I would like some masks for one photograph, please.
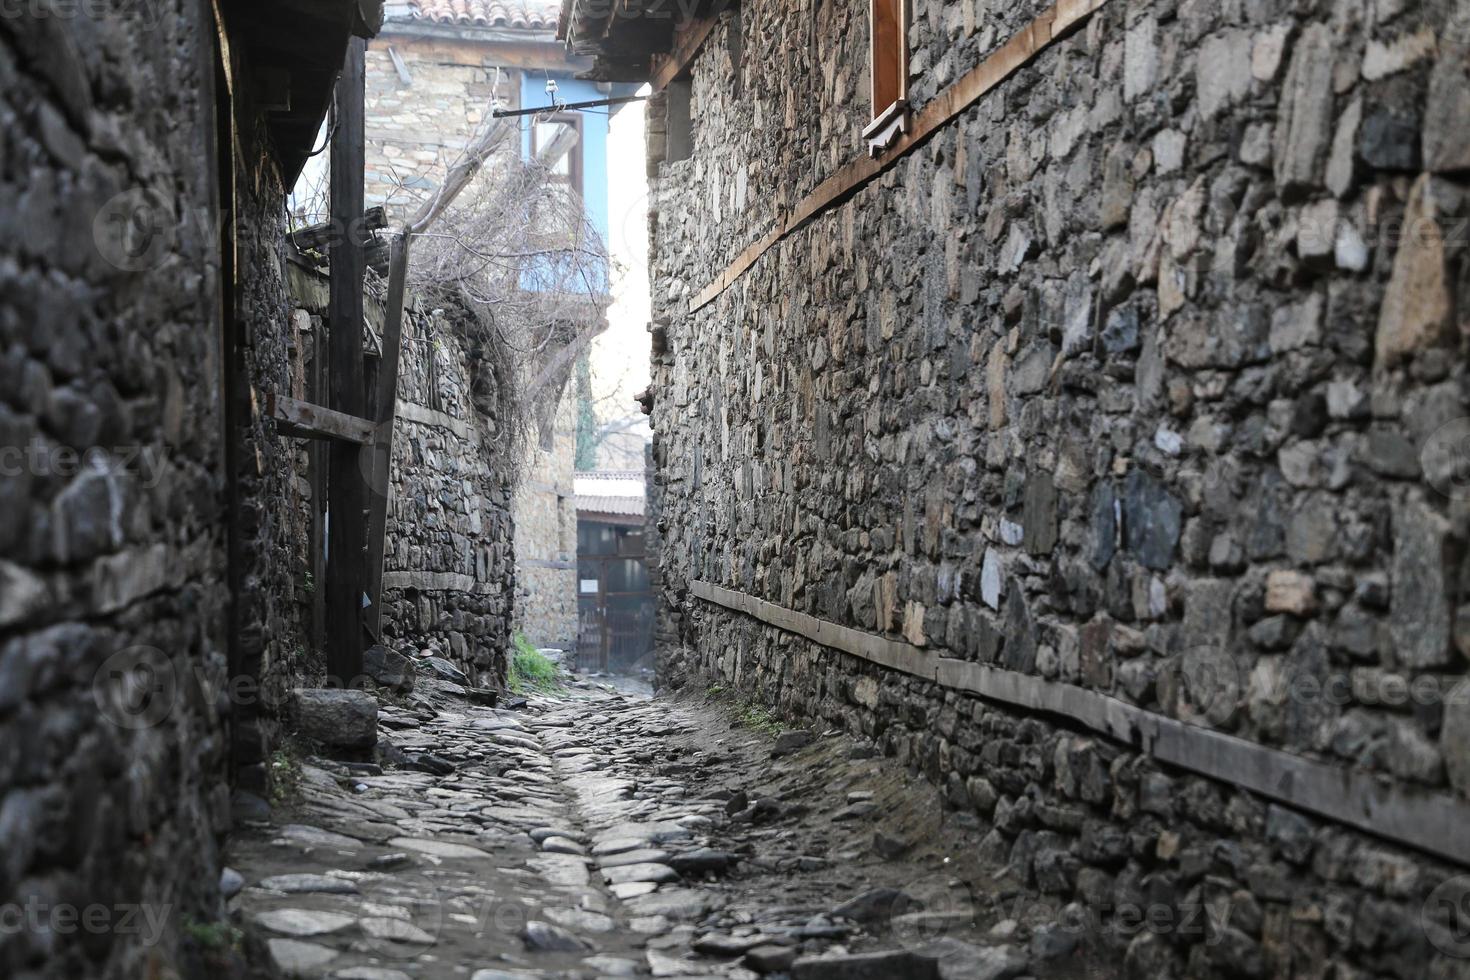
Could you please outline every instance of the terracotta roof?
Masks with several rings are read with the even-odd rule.
[[[553,0],[409,0],[409,16],[413,19],[431,21],[437,23],[542,30],[555,30],[560,12],[560,3]]]
[[[575,508],[580,512],[627,515],[642,515],[645,509],[644,474],[640,471],[604,471],[581,471],[574,475]]]

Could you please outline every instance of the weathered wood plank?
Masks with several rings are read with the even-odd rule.
[[[302,250],[328,248],[349,231],[332,220],[302,228],[287,235],[287,240],[298,249]],[[387,224],[386,212],[382,205],[365,210],[359,222],[354,223],[352,229],[364,234],[384,228]]]
[[[690,300],[688,311],[695,312],[714,301],[775,245],[819,215],[846,200],[915,149],[927,142],[934,134],[1019,69],[1025,66],[1108,0],[1059,0],[949,87],[937,95],[916,114],[909,131],[878,157],[860,156],[839,168],[785,214],[768,233],[741,252],[720,274]]]
[[[386,545],[386,524],[388,505],[391,499],[391,468],[404,311],[406,276],[409,259],[409,237],[400,233],[393,236],[381,360],[375,403],[376,436],[372,448],[372,464],[369,482],[369,504],[367,573],[369,605],[364,616],[368,631],[376,638],[381,639],[383,565]]]
[[[326,673],[344,683],[362,671],[362,604],[365,564],[365,485],[360,446],[346,441],[333,441],[329,460],[329,540],[326,588],[327,616]],[[364,413],[365,392],[363,366],[363,300],[364,266],[363,243],[349,236],[333,244],[330,254],[329,347],[331,409],[361,419]],[[355,38],[350,42],[336,97],[336,121],[331,140],[330,184],[332,220],[344,227],[364,211],[364,41]]]
[[[671,82],[688,71],[691,64],[718,23],[729,0],[723,0],[707,15],[678,29],[673,49],[668,55],[659,56],[649,83],[654,93],[659,92]],[[609,19],[609,27],[616,21],[615,17]]]
[[[1064,718],[1171,764],[1391,840],[1470,866],[1470,836],[1462,830],[1470,824],[1470,802],[1380,776],[1318,761],[1148,711],[1111,696],[1071,684],[978,663],[945,658],[911,644],[837,624],[702,581],[690,582],[690,591],[696,597],[865,660],[929,679],[941,686],[1002,703]]]
[[[277,430],[292,437],[342,441],[364,446],[373,442],[374,426],[369,420],[275,393],[267,395],[266,416],[275,421]]]

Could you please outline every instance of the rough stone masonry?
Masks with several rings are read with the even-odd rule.
[[[677,122],[661,97],[650,105],[657,494],[665,684],[735,683],[789,714],[867,734],[943,786],[950,803],[989,822],[988,844],[1038,891],[1096,908],[1203,903],[1226,910],[1209,943],[1143,931],[1122,949],[1132,976],[1464,976],[1469,968],[1441,901],[1467,869],[1443,857],[1465,824],[1424,815],[1464,813],[1470,790],[1470,502],[1465,469],[1470,200],[1470,12],[1462,2],[1114,0],[1035,54],[914,149],[786,233],[780,226],[821,182],[866,151],[868,8],[852,0],[809,5],[752,0],[722,17],[691,63],[687,159],[666,159]],[[1048,5],[917,0],[911,9],[909,94],[916,117]],[[1366,781],[1338,807],[1288,774],[1299,760]],[[1181,723],[1194,766],[1160,763],[1143,732]],[[813,623],[887,637],[882,657],[838,652]],[[1109,704],[1138,724],[1118,737],[1064,706]],[[983,698],[909,664],[937,664],[1005,695]],[[1403,808],[1405,834],[1357,815],[1388,800]],[[1220,754],[1241,747],[1262,764],[1229,769]],[[767,249],[722,280],[741,252],[764,238]]]

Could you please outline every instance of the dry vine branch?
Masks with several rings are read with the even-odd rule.
[[[403,226],[414,242],[408,280],[417,294],[434,304],[453,308],[471,359],[473,394],[478,408],[501,425],[500,464],[513,474],[522,456],[528,435],[540,421],[554,413],[575,355],[606,323],[608,261],[605,247],[586,218],[580,198],[554,176],[546,163],[520,160],[515,126],[497,119],[470,143],[434,195]]]

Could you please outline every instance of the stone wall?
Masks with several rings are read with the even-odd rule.
[[[510,469],[499,450],[508,426],[477,405],[472,374],[478,359],[469,353],[448,315],[416,305],[405,320],[392,472],[393,496],[389,505],[384,580],[384,634],[405,644],[432,649],[456,663],[479,685],[504,686],[515,585]]]
[[[241,200],[219,201],[213,23],[208,4],[166,1],[143,4],[41,5],[0,17],[0,466],[0,856],[0,973],[6,976],[119,977],[196,975],[206,968],[189,951],[188,927],[219,914],[219,847],[229,824],[231,617],[227,548],[231,512],[225,468],[223,376],[243,377],[242,349],[259,377],[277,368],[284,293],[277,246],[282,212],[279,174],[252,117],[237,118]],[[220,214],[231,214],[240,237],[235,349],[225,348],[218,239]],[[252,624],[240,651],[258,656],[272,598],[250,595],[236,612]],[[245,547],[268,561],[276,540],[257,507],[241,533]]]
[[[385,641],[410,653],[428,649],[453,661],[476,682],[494,686],[503,682],[510,639],[515,573],[512,555],[511,471],[500,449],[504,431],[494,416],[494,399],[483,398],[485,381],[474,376],[481,358],[469,351],[455,315],[410,294],[404,317],[384,558],[382,628]],[[293,321],[301,324],[294,372],[309,371],[309,351],[326,340],[327,277],[323,272],[292,266]],[[370,279],[365,298],[370,375],[375,379],[378,344],[384,327],[384,283]],[[294,520],[306,521],[309,492],[305,451],[300,449],[294,460]],[[304,533],[290,565],[298,579],[310,565]],[[321,659],[312,657],[304,671],[320,678]],[[306,615],[309,597],[303,597],[301,612]]]
[[[866,109],[866,4],[845,0],[817,7],[752,0],[712,34],[693,66],[691,159],[658,165],[653,221],[657,502],[666,686],[716,676],[758,693],[787,713],[864,732],[944,785],[952,802],[992,826],[989,845],[1031,889],[1097,910],[1139,902],[1227,910],[1207,935],[1110,934],[1133,976],[1447,976],[1456,968],[1432,894],[1454,867],[1314,815],[1311,794],[1275,787],[1276,801],[1151,759],[1146,740],[1099,737],[1065,711],[1028,711],[865,662],[692,595],[699,581],[892,640],[903,655],[998,668],[1021,689],[1106,695],[1130,709],[1334,768],[1377,776],[1392,798],[1462,813],[1470,787],[1470,697],[1444,695],[1463,682],[1470,645],[1470,504],[1458,455],[1470,429],[1464,356],[1470,107],[1464,96],[1470,37],[1463,4],[1273,1],[1108,3],[875,178],[786,235],[705,306],[689,302],[840,166],[861,156]],[[1046,8],[918,1],[911,33],[911,97],[917,112]],[[1420,846],[1454,850],[1445,828]],[[667,145],[654,118],[650,151]]]
[[[539,430],[531,433],[526,460],[522,466],[514,500],[516,571],[516,626],[534,646],[574,651],[577,637],[577,521],[573,483],[576,436],[575,400],[564,392]]]
[[[464,42],[440,42],[392,35],[391,30],[371,43],[366,58],[366,199],[369,205],[386,203],[400,220],[436,191],[440,181],[471,139],[486,123],[487,108],[496,100],[510,108],[519,104],[518,72],[496,66],[484,47]],[[413,80],[405,84],[387,51],[390,44]],[[504,152],[512,156],[520,154],[519,140],[511,139]],[[492,173],[496,165],[493,159],[485,168]]]

